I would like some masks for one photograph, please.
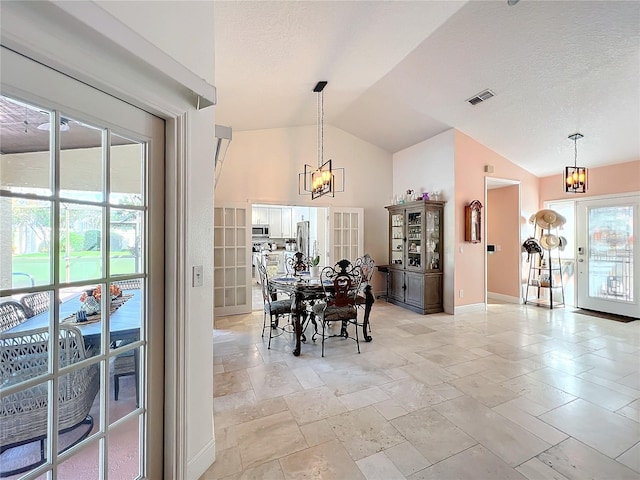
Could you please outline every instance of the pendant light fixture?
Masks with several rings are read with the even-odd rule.
[[[328,82],[324,81],[319,81],[314,88],[313,92],[317,93],[317,168],[305,163],[304,172],[299,174],[299,194],[304,195],[310,193],[312,200],[319,198],[325,195],[335,196],[335,191],[344,191],[344,169],[332,169],[332,159],[324,161],[324,112],[323,91]],[[336,190],[336,170],[342,171],[342,190]]]
[[[586,193],[587,185],[588,176],[586,167],[577,167],[577,140],[583,138],[583,135],[579,133],[574,133],[567,138],[574,141],[574,166],[566,166],[564,173],[565,193]]]

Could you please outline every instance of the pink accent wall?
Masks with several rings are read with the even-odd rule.
[[[564,193],[563,165],[558,168],[559,174],[546,177],[540,178],[540,196],[541,202],[560,199],[579,199],[580,196],[590,196],[621,193],[634,192],[640,191],[640,160],[636,161],[593,168],[589,168],[588,173],[588,188],[585,194]]]
[[[464,243],[464,206],[477,199],[484,203],[484,177],[488,176],[512,180],[520,180],[521,186],[520,234],[520,244],[529,234],[527,221],[530,215],[538,210],[539,201],[538,190],[538,178],[465,134],[456,130],[454,138],[455,174],[455,243],[454,247],[455,263],[455,306],[460,306],[484,303],[484,261],[486,242],[484,238],[480,244]],[[484,174],[484,166],[488,164],[494,166],[494,173]],[[462,288],[465,297],[460,298],[459,292]]]
[[[521,260],[520,250],[519,225],[518,199],[519,195],[518,184],[505,187],[492,189],[487,191],[487,204],[485,210],[485,215],[487,230],[487,243],[496,245],[496,252],[487,254],[487,292],[500,294],[506,296],[520,298],[519,290],[520,280],[518,264]]]

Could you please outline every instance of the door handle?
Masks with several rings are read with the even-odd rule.
[[[584,259],[580,258],[582,259],[578,259],[578,262],[584,262]]]

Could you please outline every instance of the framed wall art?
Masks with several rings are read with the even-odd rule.
[[[482,205],[480,201],[475,200],[465,207],[465,241],[472,243],[481,243],[481,213]]]

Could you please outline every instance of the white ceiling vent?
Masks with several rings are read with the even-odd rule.
[[[493,97],[495,94],[494,92],[488,89],[485,90],[479,93],[468,99],[466,100],[472,105],[476,105]]]

